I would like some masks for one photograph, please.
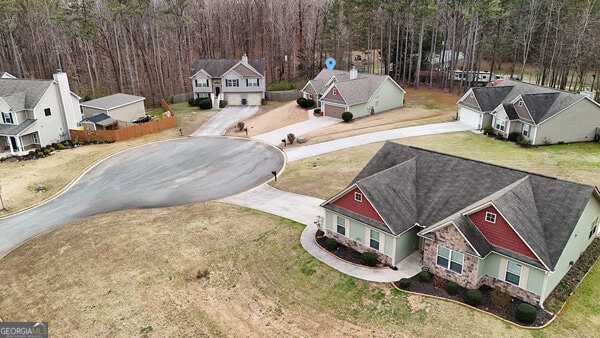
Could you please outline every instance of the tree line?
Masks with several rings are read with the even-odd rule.
[[[334,56],[339,69],[349,69],[355,60],[354,50],[372,51],[362,65],[366,72],[389,74],[405,86],[436,86],[460,93],[473,84],[467,81],[453,81],[452,72],[443,70],[487,71],[508,70],[509,76],[522,79],[528,71],[533,82],[555,88],[576,90],[596,86],[595,77],[600,67],[597,56],[600,51],[600,0],[310,0],[0,0],[0,69],[19,77],[48,78],[58,68],[69,74],[74,92],[93,98],[116,92],[122,92],[146,96],[152,105],[169,95],[191,91],[190,64],[197,58],[240,58],[242,54],[266,59],[267,82],[303,80],[313,77],[323,67],[325,58]],[[434,64],[431,60],[435,54],[442,63]]]

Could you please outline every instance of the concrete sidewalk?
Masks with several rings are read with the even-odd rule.
[[[334,151],[372,143],[409,137],[436,134],[465,131],[471,130],[473,128],[460,122],[448,122],[444,123],[430,124],[389,130],[371,133],[344,138],[326,142],[285,149],[288,160],[290,162]]]
[[[292,133],[297,137],[300,137],[309,132],[341,122],[341,120],[329,117],[315,117],[313,114],[313,110],[308,110],[308,120],[283,127],[270,132],[252,137],[257,140],[263,141],[275,145],[279,145],[282,139],[286,138],[287,134]]]
[[[263,185],[239,194],[221,199],[220,201],[243,206],[284,217],[306,225],[301,235],[300,241],[305,250],[320,261],[337,270],[352,277],[375,282],[390,282],[413,276],[420,271],[421,263],[420,254],[417,252],[411,255],[397,265],[398,270],[386,269],[375,269],[354,265],[340,259],[323,249],[315,243],[314,238],[317,228],[314,223],[318,216],[324,216],[324,210],[320,206],[323,200],[311,197],[278,190],[264,183]]]

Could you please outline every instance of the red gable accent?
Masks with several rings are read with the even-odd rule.
[[[345,102],[339,93],[338,89],[333,84],[333,89],[328,92],[328,93],[323,99],[340,102]]]
[[[373,220],[377,221],[381,223],[385,223],[378,214],[372,205],[371,205],[363,194],[362,203],[355,200],[355,192],[362,193],[359,188],[355,188],[342,196],[331,204],[351,211]]]
[[[467,216],[476,226],[491,244],[498,246],[534,259],[537,259],[534,254],[521,239],[500,214],[493,206],[489,206],[489,207]],[[486,211],[496,215],[495,223],[493,223],[486,221]]]

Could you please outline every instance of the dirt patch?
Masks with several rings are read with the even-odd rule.
[[[281,106],[273,107],[263,107],[252,117],[244,121],[245,126],[248,130],[248,136],[253,136],[262,134],[296,123],[308,120],[308,110],[299,107],[295,101],[285,102],[286,103],[277,102]],[[239,136],[245,136],[245,132],[239,130],[234,126],[233,126],[227,130],[226,135]],[[275,105],[275,103],[270,104]]]

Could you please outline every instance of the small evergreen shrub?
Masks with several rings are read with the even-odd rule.
[[[411,281],[411,280],[407,278],[403,278],[398,281],[398,286],[403,289],[408,289],[410,287]]]
[[[526,147],[531,145],[531,140],[528,139],[524,136],[520,134],[519,134],[517,138],[516,144],[517,142],[521,147]]]
[[[347,111],[343,113],[342,114],[341,116],[344,122],[350,122],[353,118],[353,114],[351,112]]]
[[[430,282],[432,278],[432,276],[430,272],[428,271],[421,271],[420,273],[419,271],[418,277],[421,281],[426,282]]]
[[[46,149],[50,152],[52,152],[56,150],[53,146],[49,147]]]
[[[505,139],[502,133],[498,132],[500,133],[498,133],[495,135],[496,139],[500,140],[504,140]]]
[[[189,106],[195,106],[196,104],[196,100],[194,98],[190,98],[189,100],[188,98],[188,102],[187,100]]]
[[[494,128],[491,126],[489,125],[483,128],[483,133],[486,135],[492,136],[495,135]]]
[[[30,157],[34,157],[36,153],[36,152],[32,150],[33,151],[29,151],[28,154]]]
[[[43,150],[43,154],[47,155],[50,154],[50,150],[46,148],[46,149]]]
[[[465,292],[464,299],[465,303],[466,303],[473,306],[478,306],[482,304],[483,302],[483,296],[481,292],[479,290],[475,289],[470,289]]]
[[[240,131],[243,131],[245,126],[245,123],[243,121],[239,121],[236,126],[238,127],[236,128]]]
[[[307,100],[305,98],[301,97],[302,98],[298,98],[296,101],[299,106],[305,108],[307,103]]]
[[[212,103],[210,99],[207,98],[203,98],[205,99],[200,100],[199,104],[199,108],[203,110],[211,109],[212,107]]]
[[[518,132],[510,132],[507,138],[508,141],[513,142],[517,142],[519,136],[523,136]]]
[[[290,144],[293,144],[295,139],[296,139],[295,135],[293,133],[289,133],[288,135],[287,133],[287,139]]]
[[[57,143],[53,143],[52,142],[51,147],[56,148],[57,147]]]
[[[446,290],[449,295],[455,295],[459,293],[460,287],[457,283],[452,281],[448,281],[445,287]]]
[[[221,102],[220,100],[219,107],[220,108],[225,108],[227,105],[228,104],[227,101],[223,100]]]
[[[0,157],[0,162],[4,162],[6,159],[6,157]]]
[[[517,307],[515,315],[517,320],[527,324],[532,323],[536,320],[537,316],[537,309],[533,306],[527,303],[522,303],[517,306]]]
[[[319,115],[321,113],[321,109],[319,108],[315,108],[313,113],[317,115]]]
[[[330,251],[332,251],[336,249],[338,244],[338,242],[333,238],[327,238],[325,244],[326,249]]]
[[[58,143],[56,148],[60,150],[66,149],[65,148],[65,147],[62,143]]]
[[[361,256],[361,260],[363,265],[369,266],[372,267],[376,266],[377,262],[377,258],[376,255],[370,252],[363,252]]]
[[[312,107],[315,106],[315,101],[311,99],[307,99],[306,102],[306,108]]]
[[[44,157],[44,152],[40,151],[39,150],[36,154],[36,156],[40,158],[43,157]]]

